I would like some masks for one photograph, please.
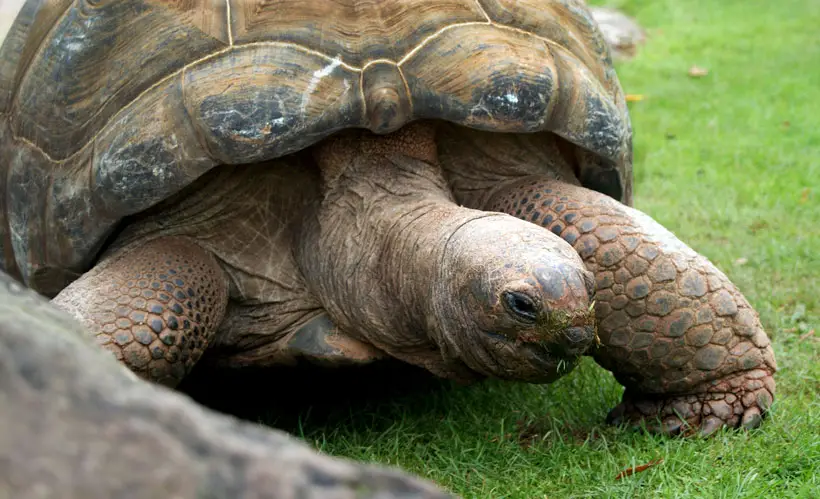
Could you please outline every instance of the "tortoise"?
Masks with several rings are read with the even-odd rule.
[[[47,4],[27,0],[0,49],[0,167],[2,268],[80,320],[105,348],[141,377],[174,387],[198,361],[227,369],[312,362],[339,367],[393,358],[466,383],[489,377],[546,384],[571,371],[583,355],[590,355],[626,387],[622,402],[608,414],[609,422],[644,424],[653,431],[711,433],[721,427],[757,427],[773,400],[776,365],[768,337],[748,301],[719,269],[632,205],[632,131],[624,96],[607,46],[587,7],[577,0],[387,0],[380,2],[272,1],[184,2],[121,0],[99,5],[65,0]]]
[[[289,434],[217,413],[163,386],[139,379],[84,337],[84,327],[39,295],[0,271],[0,396],[4,400],[0,418],[0,496],[17,498],[52,497],[83,499],[121,497],[146,498],[166,497],[259,498],[303,497],[308,498],[362,498],[443,499],[450,497],[433,484],[394,469],[335,458],[320,454]]]

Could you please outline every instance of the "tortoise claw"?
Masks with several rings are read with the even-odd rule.
[[[715,416],[707,416],[701,425],[699,432],[698,432],[701,436],[706,437],[710,436],[720,429],[725,426],[725,422],[717,417]]]
[[[670,416],[664,420],[663,424],[662,424],[660,433],[671,435],[675,435],[680,434],[686,425],[681,419],[676,416]]]
[[[734,388],[732,391],[705,391],[689,394],[645,394],[628,390],[624,394],[622,402],[610,411],[607,417],[607,423],[615,425],[627,424],[633,427],[643,427],[651,433],[671,435],[699,435],[708,437],[725,427],[733,428],[752,429],[760,426],[773,400],[774,383],[770,374],[762,377],[758,373],[750,372],[720,381],[708,387]]]
[[[753,429],[759,427],[761,424],[763,419],[763,415],[758,407],[752,407],[745,412],[741,421],[741,427],[745,429]]]

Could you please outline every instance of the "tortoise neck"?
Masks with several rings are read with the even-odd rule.
[[[388,147],[368,149],[354,142],[349,148],[335,143],[333,151],[320,151],[316,156],[323,173],[321,198],[297,240],[297,258],[308,283],[337,326],[348,335],[369,343],[397,358],[425,367],[441,374],[443,368],[429,365],[433,357],[442,362],[434,335],[439,328],[433,302],[436,294],[436,283],[441,280],[441,263],[448,240],[462,225],[487,214],[459,207],[453,200],[446,182],[438,165]],[[378,140],[392,140],[390,136]]]

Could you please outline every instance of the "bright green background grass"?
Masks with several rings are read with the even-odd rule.
[[[635,59],[617,66],[626,93],[643,95],[645,99],[630,105],[635,135],[635,204],[725,270],[758,310],[774,342],[779,367],[777,399],[772,416],[759,431],[724,432],[709,441],[662,438],[609,427],[603,423],[607,410],[618,402],[622,389],[609,374],[588,360],[573,374],[548,387],[496,382],[465,388],[448,384],[351,408],[340,407],[320,421],[303,412],[300,434],[323,451],[336,455],[398,466],[427,477],[464,497],[549,498],[564,497],[820,497],[820,341],[820,259],[820,0],[629,0],[608,2],[635,16],[649,31],[649,40]],[[613,479],[622,469],[663,457],[661,465],[619,481]],[[686,76],[690,65],[708,68],[709,76],[697,79]],[[522,448],[518,437],[522,425],[533,435],[528,448]],[[819,328],[815,336],[798,340],[813,328]]]

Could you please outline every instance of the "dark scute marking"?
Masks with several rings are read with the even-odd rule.
[[[177,318],[174,316],[170,316],[167,320],[167,324],[170,330],[176,330],[179,328],[179,324]]]
[[[173,312],[178,315],[182,314],[184,310],[180,304],[178,303],[174,303],[170,308],[172,312]]]
[[[545,225],[551,224],[554,220],[554,218],[552,214],[547,214],[542,221],[542,224]]]
[[[578,238],[578,234],[573,231],[563,236],[562,236],[564,240],[571,244],[575,244],[574,243]]]
[[[543,121],[553,90],[552,74],[545,75],[540,81],[526,81],[515,75],[502,75],[491,79],[484,85],[476,85],[471,99],[479,104],[471,108],[472,118],[482,121],[505,122],[513,125],[521,131],[530,130],[535,131]]]
[[[561,203],[558,203],[553,209],[556,213],[560,213],[564,211],[566,207],[565,204]]]
[[[575,213],[568,213],[563,216],[564,221],[571,223],[576,217],[577,219],[577,214]]]
[[[126,137],[118,137],[105,149],[100,154],[94,174],[94,180],[97,187],[94,191],[104,198],[105,205],[108,209],[116,212],[131,213],[147,208],[168,197],[192,181],[184,173],[186,169],[178,168],[177,159],[169,149],[170,145],[166,144],[166,137],[160,136],[147,139],[141,142],[133,143],[130,134]]]
[[[585,92],[586,111],[585,132],[582,141],[583,147],[613,161],[619,157],[623,146],[623,138],[626,131],[622,115],[615,105],[603,99],[595,92]]]
[[[155,319],[151,320],[150,325],[151,329],[156,333],[160,333],[163,329],[163,322],[158,319]]]
[[[163,307],[159,305],[151,305],[148,311],[154,314],[161,314],[163,311]]]
[[[535,222],[536,221],[540,218],[540,212],[536,211],[534,211],[531,216],[531,221]]]
[[[185,293],[184,293],[181,291],[177,290],[174,294],[174,297],[179,300],[184,300],[186,297]]]
[[[529,213],[535,208],[534,204],[529,204],[526,208],[526,212]]]
[[[283,136],[296,124],[293,111],[299,109],[298,101],[289,88],[270,88],[258,90],[244,99],[237,99],[234,94],[209,96],[201,102],[199,112],[205,127],[209,129],[218,146],[218,150],[224,155],[231,157],[264,160],[261,152]]]
[[[561,224],[556,224],[551,227],[550,226],[550,231],[557,235],[561,236],[560,235],[564,228]]]

